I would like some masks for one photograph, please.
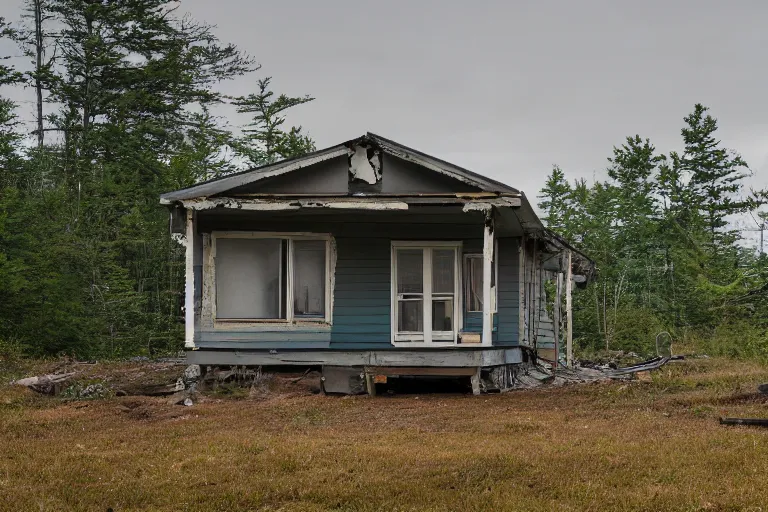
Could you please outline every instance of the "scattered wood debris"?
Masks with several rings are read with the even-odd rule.
[[[77,373],[72,371],[71,373],[55,374],[51,374],[39,376],[35,376],[21,379],[14,381],[13,384],[27,387],[39,393],[51,395],[58,394],[63,388]]]
[[[630,366],[618,368],[606,364],[599,366],[587,361],[588,366],[578,366],[574,368],[559,367],[555,370],[551,364],[536,364],[524,366],[512,378],[508,389],[529,389],[546,385],[551,386],[559,386],[572,383],[583,383],[604,380],[626,380],[637,376],[638,380],[650,381],[650,371],[657,369],[671,361],[683,359],[681,355],[672,357],[658,357]]]

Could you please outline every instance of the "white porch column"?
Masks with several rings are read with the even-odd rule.
[[[483,300],[482,323],[482,344],[488,346],[492,345],[492,328],[493,324],[492,309],[492,294],[491,279],[494,251],[494,221],[493,208],[489,208],[486,212],[484,227],[483,266]]]
[[[194,233],[194,211],[187,208],[186,213],[185,274],[185,348],[194,348],[195,311],[194,268],[194,242],[195,238]]]
[[[565,275],[566,301],[566,319],[567,323],[566,340],[566,362],[568,367],[573,367],[574,362],[573,357],[572,328],[573,324],[572,305],[572,254],[569,249],[567,252]]]

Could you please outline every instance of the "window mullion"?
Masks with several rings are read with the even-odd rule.
[[[423,334],[425,343],[432,343],[432,248],[424,248],[423,252]]]

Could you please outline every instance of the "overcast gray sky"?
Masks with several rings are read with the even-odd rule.
[[[181,9],[216,26],[220,39],[237,44],[264,65],[259,73],[224,86],[228,93],[245,94],[254,91],[257,77],[272,75],[275,90],[295,95],[309,93],[318,99],[295,109],[288,121],[305,126],[321,148],[371,131],[508,183],[535,197],[552,165],[559,164],[569,177],[603,178],[606,159],[627,134],[649,137],[661,152],[679,148],[682,119],[698,101],[706,104],[720,121],[720,136],[727,146],[740,151],[755,172],[753,185],[768,186],[768,119],[765,99],[768,2],[762,0],[710,1],[700,0],[590,1],[336,1],[181,0]],[[0,0],[1,5],[17,6],[18,0]],[[15,19],[8,8],[2,14]]]

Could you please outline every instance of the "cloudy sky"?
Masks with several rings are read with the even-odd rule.
[[[319,1],[181,0],[181,9],[216,26],[220,39],[237,44],[263,64],[260,73],[226,85],[227,93],[244,94],[254,91],[257,76],[272,76],[275,90],[295,95],[309,93],[318,99],[295,110],[288,121],[305,126],[321,148],[371,131],[505,182],[535,197],[553,163],[561,166],[569,177],[602,178],[611,148],[633,133],[649,138],[663,152],[679,148],[682,119],[697,101],[706,104],[720,121],[722,142],[742,153],[754,171],[753,186],[768,186],[768,118],[766,108],[768,72],[766,65],[768,1],[665,0],[625,1],[610,0],[444,1]],[[3,7],[19,5],[18,0],[0,0]]]

